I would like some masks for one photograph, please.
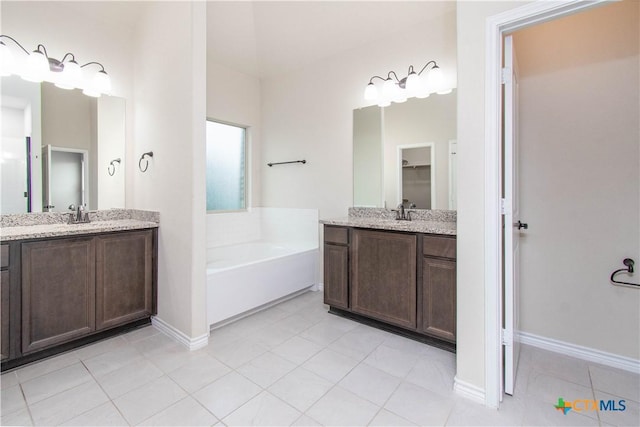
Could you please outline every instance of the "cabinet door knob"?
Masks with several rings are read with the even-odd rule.
[[[528,224],[526,223],[522,223],[519,219],[518,222],[515,224],[514,224],[517,228],[518,230],[523,229],[528,229]]]

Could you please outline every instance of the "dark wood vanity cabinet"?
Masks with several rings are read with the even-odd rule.
[[[1,360],[3,361],[9,358],[9,351],[10,347],[9,340],[10,311],[9,308],[10,302],[9,295],[10,297],[9,288],[10,284],[9,279],[10,278],[8,269],[9,265],[9,245],[3,245],[0,246],[1,252],[0,290],[1,296],[0,314],[1,320],[1,331],[0,335],[1,355]]]
[[[451,237],[422,236],[422,319],[419,331],[455,343],[456,333],[456,239]]]
[[[151,315],[153,308],[153,292],[152,288],[153,278],[153,237],[151,231],[143,231],[101,236],[96,238],[96,294],[95,305],[96,329],[100,330],[120,325],[139,318]]]
[[[451,350],[455,349],[456,309],[456,236],[449,236],[344,227],[325,225],[324,260],[324,299],[334,313],[345,315],[365,321],[370,318],[373,324],[428,341],[434,340],[443,347]]]
[[[22,243],[21,248],[22,274],[21,347],[22,353],[26,354],[69,341],[95,331],[95,238],[85,237],[82,238],[59,239]]]
[[[350,290],[351,302],[350,309],[354,312],[395,325],[414,330],[417,326],[416,242],[416,235],[359,229],[352,229],[353,240],[351,246],[351,283]]]
[[[342,227],[331,227],[327,226],[324,230],[324,303],[331,306],[346,309],[349,305],[349,289],[348,285],[349,281],[349,229]]]
[[[3,370],[116,333],[120,329],[147,323],[156,310],[157,229],[113,232],[91,235],[10,242],[11,254],[18,254],[12,261],[10,272],[18,272],[7,287],[4,270],[2,278],[2,340]]]

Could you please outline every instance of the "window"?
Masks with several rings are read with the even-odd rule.
[[[231,211],[242,210],[246,208],[246,158],[246,128],[207,120],[206,129],[206,171],[207,211]]]

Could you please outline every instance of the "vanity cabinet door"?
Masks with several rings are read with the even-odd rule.
[[[95,251],[94,238],[83,238],[58,239],[23,243],[21,248],[22,266],[22,353],[24,354],[66,342],[95,331]]]
[[[424,257],[422,269],[423,281],[422,319],[421,332],[455,343],[456,335],[456,261]]]
[[[346,309],[348,308],[348,246],[329,244],[325,243],[324,248],[324,303],[331,306]]]
[[[9,245],[4,244],[0,246],[1,251],[0,262],[0,267],[2,270],[0,273],[0,282],[1,304],[0,308],[1,326],[0,340],[1,348],[1,360],[3,361],[9,358],[9,353],[10,349],[9,338],[10,319],[9,310],[10,304],[9,289],[10,285],[9,278],[9,271],[7,270],[9,266]]]
[[[351,308],[353,312],[413,330],[417,330],[417,285],[416,281],[417,249],[417,240],[415,235],[399,233],[354,229],[352,233],[351,254]]]
[[[1,333],[0,337],[1,349],[1,360],[8,359],[10,347],[9,342],[9,329],[10,325],[9,308],[9,271],[0,271],[0,278],[1,302]]]
[[[153,258],[153,233],[151,229],[146,231],[118,233],[96,237],[96,328],[99,330],[116,326],[138,319],[150,316],[152,312]]]

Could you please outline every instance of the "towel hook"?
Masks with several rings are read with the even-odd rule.
[[[139,168],[143,173],[147,171],[149,163],[149,160],[147,159],[146,163],[143,170],[142,163],[142,161],[145,160],[146,157],[153,157],[153,153],[154,152],[151,151],[143,153],[139,161]]]
[[[121,158],[116,158],[111,161],[108,167],[108,172],[109,176],[114,176],[116,169],[115,163],[121,164]]]

